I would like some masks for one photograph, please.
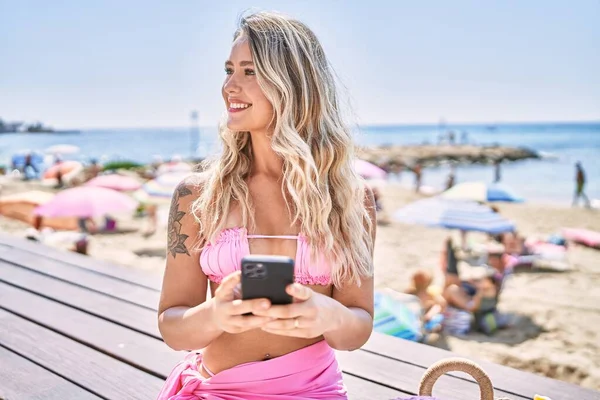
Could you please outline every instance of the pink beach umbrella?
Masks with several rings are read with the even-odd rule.
[[[83,166],[80,162],[76,161],[64,161],[57,164],[52,165],[44,172],[43,179],[50,179],[57,178],[59,171],[64,181],[66,176],[75,174],[83,170]]]
[[[46,217],[96,217],[114,213],[131,212],[137,207],[138,203],[130,197],[114,190],[100,187],[86,186],[82,186],[59,192],[52,200],[36,208],[34,214]]]
[[[101,187],[111,189],[119,191],[134,191],[140,188],[143,185],[135,179],[131,177],[117,174],[110,174],[106,175],[101,175],[94,178],[87,182],[84,186]]]
[[[355,159],[354,167],[357,173],[366,179],[386,179],[387,175],[386,171],[375,165],[367,161],[359,159]]]

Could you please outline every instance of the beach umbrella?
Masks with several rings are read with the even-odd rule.
[[[367,161],[360,159],[355,159],[354,164],[355,171],[365,179],[386,179],[387,175],[386,171],[375,165]]]
[[[0,197],[0,215],[34,225],[36,221],[34,210],[39,206],[47,203],[55,197],[54,193],[35,190],[23,192]],[[76,218],[70,217],[60,217],[58,218],[43,218],[40,222],[40,227],[48,227],[59,230],[72,230],[77,229],[77,222]]]
[[[419,200],[404,207],[398,210],[393,214],[393,218],[398,222],[423,225],[437,227],[442,227],[448,229],[457,229],[467,231],[477,231],[495,234],[506,232],[514,231],[515,226],[512,222],[493,211],[490,207],[474,202],[470,201],[446,199],[437,197]]]
[[[190,173],[193,169],[193,165],[180,161],[175,162],[171,162],[160,165],[157,170],[158,175],[174,173]]]
[[[133,211],[138,205],[136,201],[130,197],[114,190],[100,187],[86,186],[82,186],[61,191],[50,201],[36,208],[34,214],[46,217],[66,217],[68,216],[82,218],[103,216],[109,214],[129,212]]]
[[[87,182],[84,186],[102,187],[119,191],[133,191],[139,189],[142,185],[139,181],[132,177],[116,174],[108,174],[106,175],[101,175],[94,178]]]
[[[60,173],[63,181],[69,181],[71,178],[84,170],[83,166],[80,162],[76,161],[62,161],[51,166],[44,172],[43,177],[45,179],[56,179],[60,171]]]
[[[32,164],[38,166],[44,164],[44,159],[43,154],[35,150],[27,149],[22,149],[17,151],[12,155],[11,159],[12,163],[18,166],[24,166],[26,156],[30,154]]]
[[[525,200],[514,193],[511,189],[504,185],[496,183],[489,184],[482,182],[466,182],[464,183],[460,183],[441,194],[441,197],[449,199],[468,200],[490,202],[498,201],[511,202],[521,202]]]
[[[173,172],[160,175],[154,179],[150,180],[143,184],[141,188],[134,193],[134,198],[143,203],[158,204],[164,204],[169,203],[178,184],[191,174],[190,172]]]
[[[45,153],[50,154],[60,154],[62,155],[79,153],[80,149],[78,146],[67,144],[58,144],[49,147],[44,150]]]

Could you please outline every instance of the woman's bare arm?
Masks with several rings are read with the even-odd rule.
[[[344,285],[342,288],[333,290],[333,298],[343,305],[337,314],[336,328],[324,334],[325,339],[331,347],[340,350],[354,350],[360,348],[369,338],[372,332],[373,327],[374,301],[374,286],[373,277],[361,279],[361,285],[351,284]],[[365,205],[369,213],[372,226],[371,231],[371,238],[374,245],[376,236],[376,214],[375,203],[372,191],[366,188],[365,197]]]
[[[159,306],[158,317],[159,330],[166,344],[176,350],[188,350],[204,348],[223,332],[214,324],[212,300],[207,300],[208,279],[201,269],[197,249],[199,228],[191,211],[192,202],[201,194],[202,177],[194,176],[185,180],[178,185],[173,197],[169,215],[167,257]]]

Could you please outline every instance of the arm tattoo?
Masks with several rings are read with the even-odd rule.
[[[179,210],[179,201],[181,197],[184,197],[192,194],[191,190],[181,184],[176,190],[171,205],[168,221],[168,250],[175,259],[177,253],[191,255],[185,245],[185,241],[189,236],[181,233],[182,226],[181,219],[185,216],[185,212]]]

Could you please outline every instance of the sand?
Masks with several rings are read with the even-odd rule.
[[[501,298],[499,309],[514,316],[516,325],[491,337],[480,334],[470,334],[464,338],[445,336],[433,344],[461,355],[467,355],[600,390],[600,255],[600,251],[575,245],[569,251],[569,259],[574,270],[562,273],[532,272],[515,274],[508,282]],[[439,252],[445,239],[452,231],[392,223],[379,225],[375,251],[376,287],[403,290],[408,284],[410,275],[416,268],[428,268],[439,273]],[[164,267],[164,258],[166,234],[163,227],[150,237],[144,237],[145,220],[130,218],[119,221],[120,233],[94,235],[90,243],[89,256],[121,264],[125,268],[136,268],[159,274]],[[517,222],[518,230],[525,235],[550,234],[565,226],[585,228],[600,231],[600,211],[552,207],[526,203],[522,204],[499,204],[500,213]],[[382,189],[384,210],[390,212],[421,197],[410,190],[397,186],[388,185]],[[27,224],[0,216],[0,230],[23,237]],[[38,188],[40,184],[15,181],[2,181],[2,195]],[[470,239],[479,240],[479,235],[471,235]]]

